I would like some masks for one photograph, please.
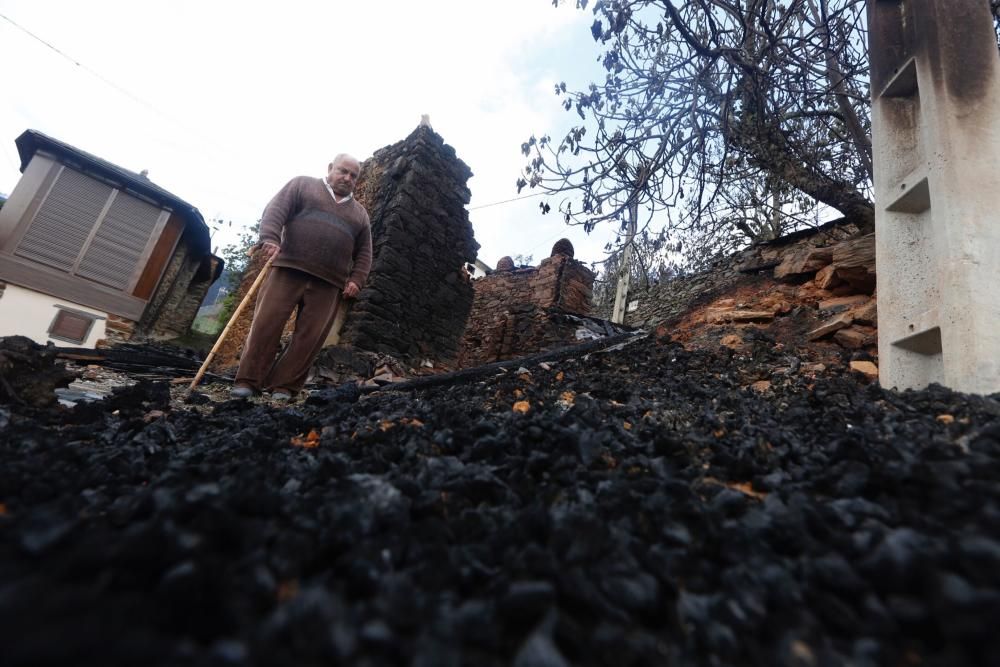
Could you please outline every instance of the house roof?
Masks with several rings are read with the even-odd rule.
[[[155,184],[145,176],[126,169],[36,130],[28,129],[15,140],[21,161],[20,169],[22,173],[34,155],[41,150],[54,155],[61,160],[85,172],[113,182],[128,192],[139,195],[175,212],[186,220],[186,228],[196,248],[207,254],[211,251],[211,240],[208,226],[198,209],[179,197]]]

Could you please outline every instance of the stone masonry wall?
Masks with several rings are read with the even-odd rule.
[[[638,306],[634,311],[625,313],[624,323],[630,326],[644,327],[671,320],[683,314],[700,300],[707,301],[717,294],[737,283],[742,276],[735,268],[731,260],[717,262],[707,270],[688,276],[683,276],[651,287],[646,291],[630,294],[630,302],[638,301]]]
[[[194,263],[194,274],[185,282],[179,280],[166,301],[160,315],[154,323],[149,335],[154,339],[164,340],[181,336],[187,333],[196,316],[199,308],[214,280],[219,259],[214,257],[208,257]]]
[[[817,229],[804,230],[720,259],[706,270],[693,275],[680,277],[651,287],[647,290],[630,295],[630,301],[638,301],[638,308],[625,314],[625,325],[637,327],[652,326],[679,317],[693,306],[711,301],[714,297],[739,282],[744,274],[766,271],[773,272],[775,278],[796,282],[808,280],[819,269],[831,263],[833,247],[858,234],[858,225],[838,219]],[[874,284],[874,277],[868,278],[865,268],[861,282]],[[871,289],[861,290],[871,294]]]
[[[561,311],[587,316],[590,312],[594,274],[581,263],[564,254],[556,254],[540,262],[538,267],[512,269],[512,263],[501,261],[496,272],[475,281],[475,299],[463,339],[459,365],[466,367],[522,356],[575,342],[576,325],[568,323],[560,315]]]
[[[206,260],[203,255],[193,253],[189,239],[183,234],[148,305],[134,332],[134,337],[142,339],[167,339],[177,337],[186,333],[194,319],[199,304],[211,283],[210,277],[215,271],[200,271],[206,274],[206,280],[196,281],[199,271]]]
[[[466,185],[473,173],[428,125],[423,124],[402,141],[377,151],[363,166],[356,194],[371,216],[374,251],[372,271],[359,297],[352,303],[339,341],[358,349],[389,354],[402,359],[450,360],[455,357],[473,299],[473,289],[464,265],[475,260],[478,248],[465,206],[472,196]]]
[[[109,314],[106,321],[105,338],[98,341],[96,347],[106,347],[130,341],[132,339],[136,324],[134,321],[115,315]]]

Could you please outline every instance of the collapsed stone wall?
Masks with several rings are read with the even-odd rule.
[[[473,173],[430,126],[422,123],[405,140],[379,150],[364,164],[356,195],[372,217],[373,255],[371,275],[358,298],[351,305],[339,342],[362,350],[384,353],[408,360],[450,360],[455,357],[473,301],[473,288],[464,264],[475,261],[478,249],[465,207],[472,196],[466,184]]]
[[[632,295],[630,301],[638,305],[625,315],[625,324],[636,327],[649,327],[678,318],[693,307],[710,301],[739,283],[747,274],[772,273],[776,279],[804,283],[819,270],[833,262],[833,247],[858,235],[859,229],[857,225],[846,220],[837,220],[815,229],[804,230],[718,259],[704,271],[666,281]],[[869,269],[863,260],[858,266],[841,268],[842,274],[856,273],[855,283],[863,283],[868,294],[874,290],[874,258],[872,254]],[[840,293],[850,293],[846,289],[840,289]]]
[[[700,302],[704,302],[738,283],[743,277],[729,257],[711,265],[708,269],[692,275],[682,276],[650,287],[646,290],[630,295],[630,304],[637,304],[635,309],[625,314],[624,323],[628,325],[641,328],[672,320],[682,315]]]
[[[559,251],[542,261],[538,267],[514,268],[509,258],[502,259],[495,272],[475,281],[475,298],[463,338],[459,365],[467,367],[520,356],[575,342],[579,324],[562,316],[562,313],[590,315],[594,274],[581,263],[572,258],[572,245],[567,254]]]
[[[775,326],[777,330],[794,328],[790,323],[780,324],[779,320],[793,319],[809,326],[801,331],[803,341],[829,341],[843,349],[868,352],[870,359],[877,359],[877,307],[874,233],[863,234],[857,226],[847,221],[836,221],[817,230],[807,230],[750,249],[720,261],[708,271],[666,282],[640,295],[638,308],[627,314],[626,323],[640,328],[660,327],[662,331],[686,340],[694,336],[693,331],[701,329],[707,340],[714,340],[708,330],[735,331],[744,327]],[[722,345],[737,337],[722,337]],[[762,284],[755,290],[754,281]]]

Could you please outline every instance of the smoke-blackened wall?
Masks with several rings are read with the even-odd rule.
[[[421,359],[448,360],[454,358],[473,302],[473,289],[464,265],[475,260],[478,249],[465,207],[471,196],[466,184],[473,172],[429,125],[422,124],[404,140],[380,150],[364,163],[356,195],[368,211],[372,222],[374,254],[371,274],[358,299],[352,305],[339,340],[358,349],[391,354],[409,360]]]

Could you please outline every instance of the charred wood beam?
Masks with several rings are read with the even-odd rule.
[[[378,387],[361,387],[362,393],[370,393],[378,391],[413,391],[436,386],[474,381],[516,368],[587,354],[608,351],[620,345],[625,345],[641,340],[647,336],[646,332],[638,331],[618,335],[515,359],[491,363],[485,365],[437,375],[418,378],[404,382]]]

